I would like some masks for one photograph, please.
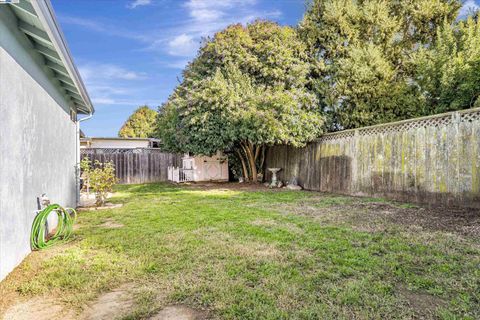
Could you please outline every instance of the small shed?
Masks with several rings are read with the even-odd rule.
[[[218,182],[225,182],[229,180],[228,167],[228,157],[219,151],[214,156],[194,156],[186,153],[182,158],[182,167],[168,167],[168,180],[175,182],[186,182],[190,181],[197,182],[213,181]]]

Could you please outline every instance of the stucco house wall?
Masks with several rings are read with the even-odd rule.
[[[30,252],[29,236],[37,208],[37,197],[45,192],[52,202],[67,206],[75,206],[76,191],[75,180],[76,148],[76,131],[75,124],[69,117],[70,104],[60,93],[54,82],[49,77],[43,65],[42,57],[34,51],[30,42],[18,29],[14,15],[5,8],[0,7],[0,281]]]

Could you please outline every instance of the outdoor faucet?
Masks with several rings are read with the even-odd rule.
[[[41,209],[47,207],[49,204],[50,206],[50,201],[46,194],[47,193],[44,193],[40,196],[39,200],[40,198],[40,205]]]

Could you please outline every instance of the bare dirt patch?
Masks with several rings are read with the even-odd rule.
[[[113,229],[120,228],[124,227],[124,225],[115,221],[116,220],[110,219],[106,219],[103,224],[98,225],[103,228]]]
[[[88,306],[80,316],[80,319],[85,320],[107,320],[114,319],[127,314],[132,308],[134,304],[134,299],[132,293],[132,286],[128,284],[120,286],[120,287],[102,295],[95,301]]]
[[[202,310],[194,309],[184,305],[174,305],[172,306],[168,306],[163,309],[157,314],[150,318],[150,320],[203,320],[208,318],[208,313]]]
[[[221,189],[239,191],[261,191],[265,192],[266,191],[274,192],[291,191],[285,188],[269,188],[260,183],[249,183],[227,182],[201,182],[197,183],[186,183],[181,185],[191,189],[211,190],[216,189]]]
[[[247,244],[238,243],[234,244],[230,243],[228,248],[237,255],[247,257],[263,258],[264,257],[272,258],[275,257],[280,257],[281,253],[275,246],[267,244],[255,243],[245,243]]]
[[[243,242],[237,239],[230,234],[206,228],[208,229],[201,229],[194,231],[200,237],[210,242],[212,246],[217,246],[223,248],[228,248],[228,251],[238,256],[247,257],[253,257],[258,259],[267,258],[271,259],[276,258],[280,259],[282,256],[282,252],[273,244],[254,241],[249,241]],[[172,237],[172,244],[175,240]]]
[[[414,292],[409,290],[403,286],[398,286],[397,291],[403,299],[405,299],[410,308],[415,311],[416,316],[420,318],[427,318],[434,317],[437,309],[440,308],[446,304],[441,298],[425,293]]]
[[[79,207],[78,206],[77,211],[92,211],[103,210],[114,209],[119,208],[123,206],[123,204],[119,204],[107,203],[103,206],[97,206]]]
[[[367,198],[351,197],[337,197],[328,194],[314,193],[319,194],[300,201],[296,203],[279,203],[273,204],[269,207],[284,213],[290,213],[311,216],[325,223],[347,225],[356,230],[370,232],[383,232],[392,228],[400,228],[414,232],[424,231],[429,232],[446,232],[473,238],[480,239],[480,210],[474,209],[452,208],[433,208],[390,201],[380,202],[371,201]]]
[[[404,228],[410,231],[447,232],[469,237],[480,239],[480,209],[431,207],[378,199],[349,196],[311,191],[307,191],[309,197],[294,203],[272,203],[267,208],[286,213],[291,213],[312,216],[326,223],[347,224],[356,230],[370,232],[382,232],[394,226]],[[284,192],[289,190],[282,188],[267,188],[263,184],[247,183],[213,183],[195,183],[187,184],[186,187],[191,189],[214,190],[256,191],[269,192]],[[258,220],[258,224],[263,223]]]
[[[5,312],[3,320],[20,320],[33,319],[40,320],[63,319],[74,319],[74,314],[63,309],[61,305],[57,304],[52,300],[37,297],[26,301],[18,303],[12,306]]]
[[[270,219],[257,219],[253,221],[252,222],[251,224],[256,226],[269,227],[278,226],[278,222],[276,220]]]
[[[475,238],[480,238],[480,211],[472,209],[455,209],[439,208],[417,207],[412,208],[408,207],[402,207],[401,204],[391,203],[354,203],[351,209],[361,213],[353,216],[353,222],[359,225],[370,224],[382,228],[386,228],[390,225],[399,226],[414,232],[424,231],[431,232],[448,232]]]
[[[251,222],[252,225],[267,228],[274,228],[285,229],[292,233],[299,234],[303,232],[301,228],[300,228],[296,225],[292,223],[286,222],[281,222],[276,220],[270,219],[257,219]]]
[[[480,211],[473,209],[455,209],[433,208],[398,208],[394,208],[390,214],[390,219],[392,223],[399,224],[406,226],[416,226],[428,231],[442,231],[451,232],[474,237],[480,237]]]

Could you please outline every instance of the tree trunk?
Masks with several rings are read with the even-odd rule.
[[[242,164],[243,176],[245,177],[245,181],[250,181],[257,182],[258,176],[257,166],[257,162],[260,158],[262,162],[260,168],[262,168],[265,149],[265,145],[255,145],[247,140],[245,141],[241,141],[235,151],[240,159]]]
[[[266,146],[265,145],[261,145],[256,147],[255,160],[257,164],[258,162],[258,167],[261,173],[264,174],[263,169],[263,168],[265,157]]]
[[[240,148],[240,153],[242,162],[244,162],[245,166],[244,174],[245,178],[245,181],[249,181],[251,178],[251,174],[250,176],[251,171],[250,168],[250,164],[248,160],[247,152],[244,146],[241,143]]]
[[[246,154],[247,158],[247,163],[249,164],[251,175],[251,179],[253,182],[257,182],[257,174],[256,163],[254,153],[254,145],[249,141],[243,141],[242,144]]]
[[[252,153],[250,152],[249,151],[249,156],[248,159],[250,164],[251,170],[252,181],[254,182],[258,182],[258,177],[256,165],[255,160]]]
[[[247,169],[247,165],[243,156],[242,155],[241,151],[237,150],[236,151],[238,156],[241,162],[242,168],[242,174],[245,182],[247,182],[249,179],[248,171]]]

